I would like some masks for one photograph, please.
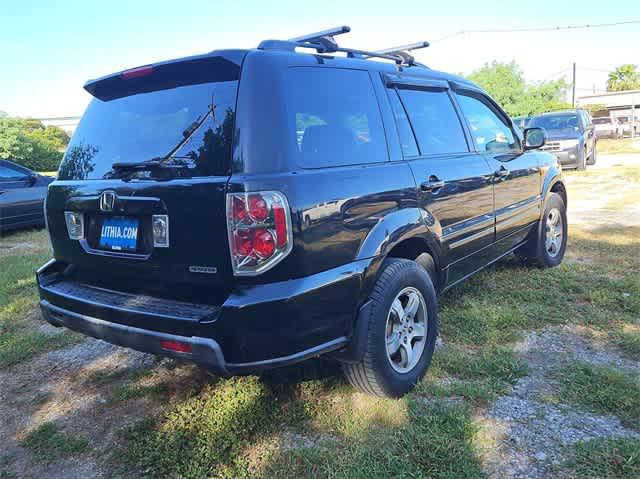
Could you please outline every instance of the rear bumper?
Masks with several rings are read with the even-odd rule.
[[[363,281],[371,260],[363,260],[307,277],[283,282],[237,287],[221,306],[186,303],[131,294],[75,283],[65,272],[66,265],[53,261],[38,270],[37,277],[44,319],[56,326],[62,326],[108,342],[146,352],[190,360],[220,375],[240,374],[283,366],[346,347],[353,332],[354,320],[362,300]],[[162,348],[164,339],[191,345],[191,353],[180,353]]]
[[[43,299],[40,304],[44,318],[54,326],[67,328],[110,343],[144,352],[183,359],[193,362],[210,371],[222,376],[229,376],[235,374],[241,374],[290,365],[343,347],[347,342],[346,338],[340,338],[288,356],[247,363],[230,363],[226,362],[220,346],[216,341],[210,338],[179,336],[125,325],[106,321],[65,310],[51,304]],[[162,345],[162,341],[173,341],[190,345],[192,352],[178,352],[166,349]]]

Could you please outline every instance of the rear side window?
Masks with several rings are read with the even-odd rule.
[[[287,107],[294,155],[298,158],[297,163],[303,168],[315,168],[383,162],[388,160],[387,146],[379,108],[371,80],[367,71],[308,67],[289,68],[286,85]]]
[[[408,114],[420,148],[421,155],[469,152],[468,147],[460,121],[455,111],[447,91],[436,91],[401,89],[399,94]]]
[[[390,101],[395,118],[402,149],[403,155],[405,158],[418,156],[419,153],[414,135],[410,124],[403,106],[399,99],[398,94],[395,90],[389,90],[389,95]]]
[[[472,135],[479,150],[483,152],[500,153],[519,151],[519,144],[515,136],[506,119],[494,109],[495,108],[479,96],[463,94],[458,94],[458,101],[462,110],[468,121]]]

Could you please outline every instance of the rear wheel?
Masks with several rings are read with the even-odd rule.
[[[544,268],[557,266],[561,263],[565,253],[567,240],[567,223],[566,208],[562,197],[556,193],[549,193],[545,208],[543,217],[538,228],[533,234],[528,243],[521,248],[517,253],[521,257],[529,261],[533,264]]]
[[[425,269],[414,261],[391,258],[386,260],[370,298],[372,302],[363,361],[356,363],[343,363],[343,370],[350,383],[357,389],[363,392],[383,397],[399,397],[410,391],[424,375],[431,361],[437,335],[437,298],[431,278]]]

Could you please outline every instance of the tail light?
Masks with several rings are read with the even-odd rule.
[[[286,198],[282,193],[274,191],[239,193],[227,193],[227,219],[230,250],[234,274],[238,276],[252,276],[257,275],[271,268],[287,256],[292,248],[292,232],[289,208]]]

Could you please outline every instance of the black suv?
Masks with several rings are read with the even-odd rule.
[[[561,262],[567,241],[566,191],[555,156],[534,150],[544,144],[544,131],[532,128],[521,134],[498,105],[472,82],[418,65],[407,51],[369,52],[338,47],[332,35],[348,30],[344,28],[286,41],[266,41],[253,50],[227,50],[136,68],[88,82],[84,88],[94,96],[70,143],[56,180],[49,188],[46,213],[55,257],[37,271],[43,313],[48,322],[134,349],[190,360],[219,375],[248,374],[321,356],[341,363],[348,379],[360,390],[383,396],[402,396],[423,376],[431,360],[437,333],[437,294],[513,251],[545,268]]]
[[[550,112],[532,118],[528,123],[528,127],[543,128],[546,132],[548,140],[542,149],[551,152],[556,156],[563,167],[585,170],[587,165],[594,165],[596,161],[597,149],[597,140],[593,123],[590,114],[584,109]]]

